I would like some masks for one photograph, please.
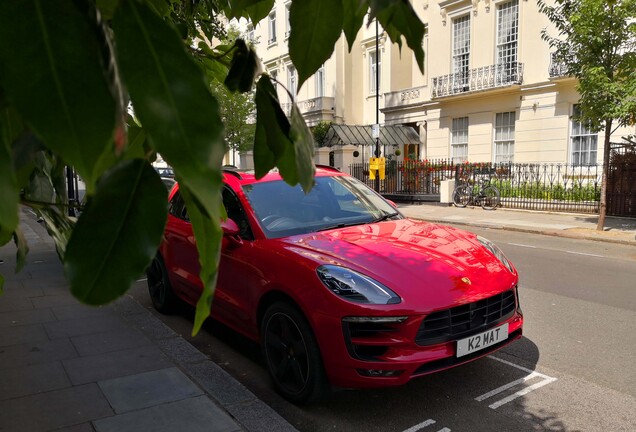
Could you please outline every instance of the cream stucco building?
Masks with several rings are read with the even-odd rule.
[[[413,0],[413,7],[425,26],[425,72],[421,73],[410,50],[404,44],[401,52],[380,29],[376,52],[376,28],[374,23],[360,31],[350,53],[343,35],[337,43],[334,53],[318,72],[297,91],[297,75],[288,55],[287,40],[289,33],[289,1],[277,0],[269,16],[254,29],[249,30],[266,70],[292,94],[279,85],[279,97],[285,110],[294,99],[311,127],[322,121],[345,125],[371,125],[376,123],[376,103],[379,103],[379,122],[380,126],[404,125],[413,127],[419,136],[418,142],[401,144],[399,160],[405,157],[478,162],[552,162],[578,164],[602,163],[602,138],[571,119],[579,97],[576,91],[576,80],[562,75],[557,64],[552,64],[549,45],[541,39],[541,29],[551,29],[550,21],[540,12],[535,0]],[[615,140],[634,131],[634,127],[616,131]],[[395,154],[396,146],[385,148],[387,155]],[[379,88],[376,88],[376,73],[379,73]],[[354,161],[362,162],[363,152]]]

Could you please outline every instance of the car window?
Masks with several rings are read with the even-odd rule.
[[[229,187],[225,186],[222,193],[223,203],[225,207],[228,218],[232,219],[239,227],[239,234],[242,239],[253,240],[253,234],[248,221],[247,216],[240,201],[234,192]]]
[[[355,225],[373,222],[382,217],[389,216],[401,217],[390,204],[363,183],[347,176],[326,176],[315,178],[315,185],[309,193],[305,194],[300,186],[290,186],[281,180],[251,184],[243,187],[245,193],[261,226],[268,237],[276,238],[291,235],[323,230],[342,226]]]
[[[188,216],[184,201],[179,191],[177,191],[174,195],[170,201],[169,208],[169,214],[180,219],[184,220],[189,222],[189,216]]]

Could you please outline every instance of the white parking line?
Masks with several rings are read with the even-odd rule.
[[[515,364],[497,357],[489,356],[490,358],[528,373],[528,375],[509,383],[499,387],[475,398],[479,402],[483,401],[514,387],[522,384],[536,378],[541,378],[541,381],[524,388],[512,394],[489,405],[489,408],[496,409],[501,406],[533,391],[557,380],[557,378],[551,377]]]
[[[436,421],[431,419],[429,419],[421,423],[403,431],[404,432],[416,432],[428,426],[436,423]]]

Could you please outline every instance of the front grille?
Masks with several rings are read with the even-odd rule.
[[[432,313],[424,319],[416,335],[416,344],[421,345],[432,345],[462,338],[478,331],[484,330],[493,325],[506,320],[514,314],[515,308],[515,289],[494,296],[471,303]]]

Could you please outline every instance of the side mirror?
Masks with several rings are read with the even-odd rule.
[[[221,227],[223,231],[223,235],[226,236],[236,236],[239,234],[240,230],[238,226],[233,220],[228,218],[227,220],[221,221]]]

